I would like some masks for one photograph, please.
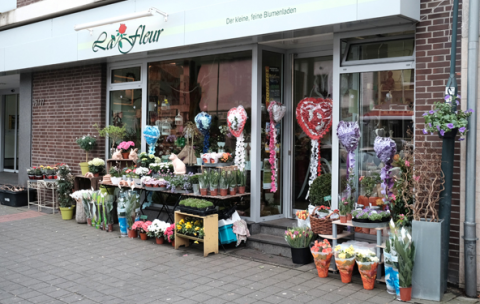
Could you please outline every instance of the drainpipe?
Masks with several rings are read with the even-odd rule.
[[[453,166],[454,158],[455,136],[450,137],[444,137],[442,145],[442,161],[441,168],[444,174],[445,178],[444,190],[441,193],[439,203],[439,218],[444,220],[445,233],[443,234],[442,241],[442,245],[443,257],[442,261],[443,271],[443,286],[446,286],[448,274],[449,243],[451,215],[451,203],[453,180]],[[450,74],[446,88],[446,95],[455,96],[457,95],[457,84],[455,76],[456,49],[457,43],[458,12],[459,0],[454,0],[453,9],[451,47]]]
[[[476,243],[477,239],[476,234],[475,211],[476,177],[476,132],[477,126],[476,111],[477,91],[478,55],[479,33],[479,0],[469,0],[469,22],[468,45],[467,95],[467,108],[474,110],[468,121],[468,129],[466,147],[466,191],[465,210],[464,233],[464,247],[465,291],[468,297],[477,298],[476,255]]]

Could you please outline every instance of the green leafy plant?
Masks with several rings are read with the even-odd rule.
[[[245,170],[238,170],[237,173],[237,177],[238,185],[241,187],[245,187],[246,185],[246,174]]]
[[[209,186],[209,175],[207,171],[205,171],[201,174],[200,174],[198,179],[199,183],[199,187],[202,189],[207,189]]]
[[[109,174],[113,177],[121,177],[121,173],[122,173],[117,167],[113,166],[112,166],[109,171]]]
[[[236,171],[232,171],[227,175],[229,176],[228,179],[228,183],[230,188],[233,188],[237,186],[237,176]]]
[[[220,189],[228,189],[229,185],[229,178],[226,171],[222,171],[221,174],[219,182],[219,185]]]
[[[361,176],[359,179],[361,185],[365,192],[365,196],[369,197],[373,197],[372,196],[378,184],[382,182],[379,174],[377,173],[373,173],[372,176]]]
[[[98,125],[96,124],[92,126],[98,131],[100,137],[106,137],[110,138],[111,142],[111,147],[113,148],[116,146],[117,142],[121,140],[125,137],[126,133],[126,129],[125,124],[121,127],[110,125],[104,128],[105,129],[100,129]]]
[[[59,206],[63,208],[71,207],[74,203],[74,199],[69,195],[72,194],[74,183],[74,178],[70,173],[70,169],[68,165],[63,164],[58,167],[59,182],[58,180],[58,198]]]
[[[199,175],[192,175],[189,179],[191,184],[199,184]]]
[[[425,128],[422,130],[425,135],[429,133],[433,134],[437,132],[442,136],[446,133],[451,131],[457,128],[460,135],[460,140],[464,140],[465,136],[468,131],[467,127],[468,123],[467,118],[473,113],[472,109],[464,111],[459,110],[460,102],[459,96],[453,97],[455,96],[446,95],[443,101],[434,103],[434,109],[423,114],[425,121]]]
[[[409,231],[404,227],[402,227],[399,232],[399,235],[395,237],[394,242],[394,246],[396,251],[398,255],[399,271],[399,283],[400,287],[405,288],[409,288],[412,284],[412,274],[414,265],[415,253],[415,247]]]
[[[82,149],[86,152],[86,162],[88,162],[88,152],[92,150],[96,147],[96,138],[91,136],[88,133],[88,135],[78,138],[77,138],[76,142],[80,147]]]
[[[312,205],[317,206],[330,206],[330,201],[325,201],[324,198],[331,195],[331,181],[332,177],[330,173],[326,173],[328,174],[323,174],[316,178],[311,185],[309,195],[309,199]]]
[[[211,170],[209,174],[209,179],[208,177],[209,182],[210,190],[214,189],[218,189],[219,185],[219,182],[221,178],[219,173],[215,170]]]

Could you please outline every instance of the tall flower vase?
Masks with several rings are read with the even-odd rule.
[[[362,277],[363,285],[364,289],[368,290],[372,290],[374,287],[377,274],[377,271],[378,263],[374,262],[361,262],[357,261],[358,268],[361,276]]]
[[[314,262],[318,272],[318,276],[321,278],[325,278],[328,277],[328,273],[331,261],[332,256],[332,252],[327,253],[319,252],[313,252],[312,250],[313,259],[314,257]]]
[[[338,269],[340,273],[342,283],[350,283],[352,278],[352,275],[355,264],[355,257],[353,257],[349,259],[342,259],[338,258],[338,254],[336,254],[335,258],[335,262]]]

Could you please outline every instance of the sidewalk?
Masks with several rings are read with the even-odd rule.
[[[312,266],[293,269],[221,253],[204,258],[200,246],[175,251],[170,245],[157,245],[152,241],[133,240],[119,237],[119,232],[108,233],[70,221],[62,221],[60,215],[43,214],[25,219],[22,213],[31,212],[26,209],[0,206],[0,267],[3,274],[0,278],[0,303],[177,303],[325,303],[400,303],[385,291],[384,285],[380,285],[373,290],[367,291],[358,283],[344,284],[335,276],[321,280]],[[477,303],[471,300],[448,294],[443,298],[450,303]],[[9,216],[9,221],[1,222],[5,216]],[[420,300],[414,303],[428,303]],[[12,215],[18,215],[16,220]]]

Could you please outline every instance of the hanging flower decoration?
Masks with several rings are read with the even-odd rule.
[[[384,167],[381,169],[382,189],[381,193],[385,195],[384,201],[388,207],[389,202],[389,198],[394,197],[391,189],[393,188],[394,184],[393,178],[390,175],[390,171],[392,168],[392,164],[396,151],[396,144],[391,138],[387,137],[379,137],[377,136],[374,143],[374,149],[378,158],[384,163]]]
[[[160,136],[160,132],[157,126],[146,126],[145,130],[144,130],[143,134],[146,140],[146,142],[149,146],[148,154],[154,155],[155,153],[155,146]]]
[[[315,178],[321,174],[320,149],[320,144],[319,142],[330,129],[332,124],[332,112],[333,104],[331,99],[313,98],[308,97],[300,101],[296,109],[296,118],[298,123],[302,129],[310,138],[312,140],[311,145],[310,168],[309,167],[310,173],[309,186],[311,186]]]
[[[346,149],[348,153],[347,164],[347,177],[346,175],[347,183],[347,188],[345,191],[343,198],[349,198],[351,195],[351,189],[349,181],[350,177],[350,173],[353,172],[354,167],[355,163],[355,151],[358,146],[361,135],[359,126],[357,122],[350,122],[340,121],[337,128],[337,135],[342,146]]]
[[[238,106],[238,107],[230,109],[227,115],[227,122],[231,133],[236,137],[237,137],[235,155],[235,164],[239,170],[243,171],[245,167],[245,158],[244,137],[243,132],[247,119],[247,114],[243,106]]]
[[[271,188],[270,192],[275,193],[277,190],[276,186],[277,170],[276,165],[277,161],[276,150],[276,136],[277,138],[275,123],[280,121],[284,116],[286,111],[286,107],[280,103],[276,101],[271,101],[268,107],[268,111],[270,119],[269,137],[270,137],[269,145],[270,155],[269,162],[271,166]]]
[[[211,124],[211,119],[212,121],[211,115],[205,112],[200,112],[202,113],[197,114],[194,120],[198,129],[202,134],[204,136],[204,140],[203,153],[207,153],[209,149],[209,132]]]

